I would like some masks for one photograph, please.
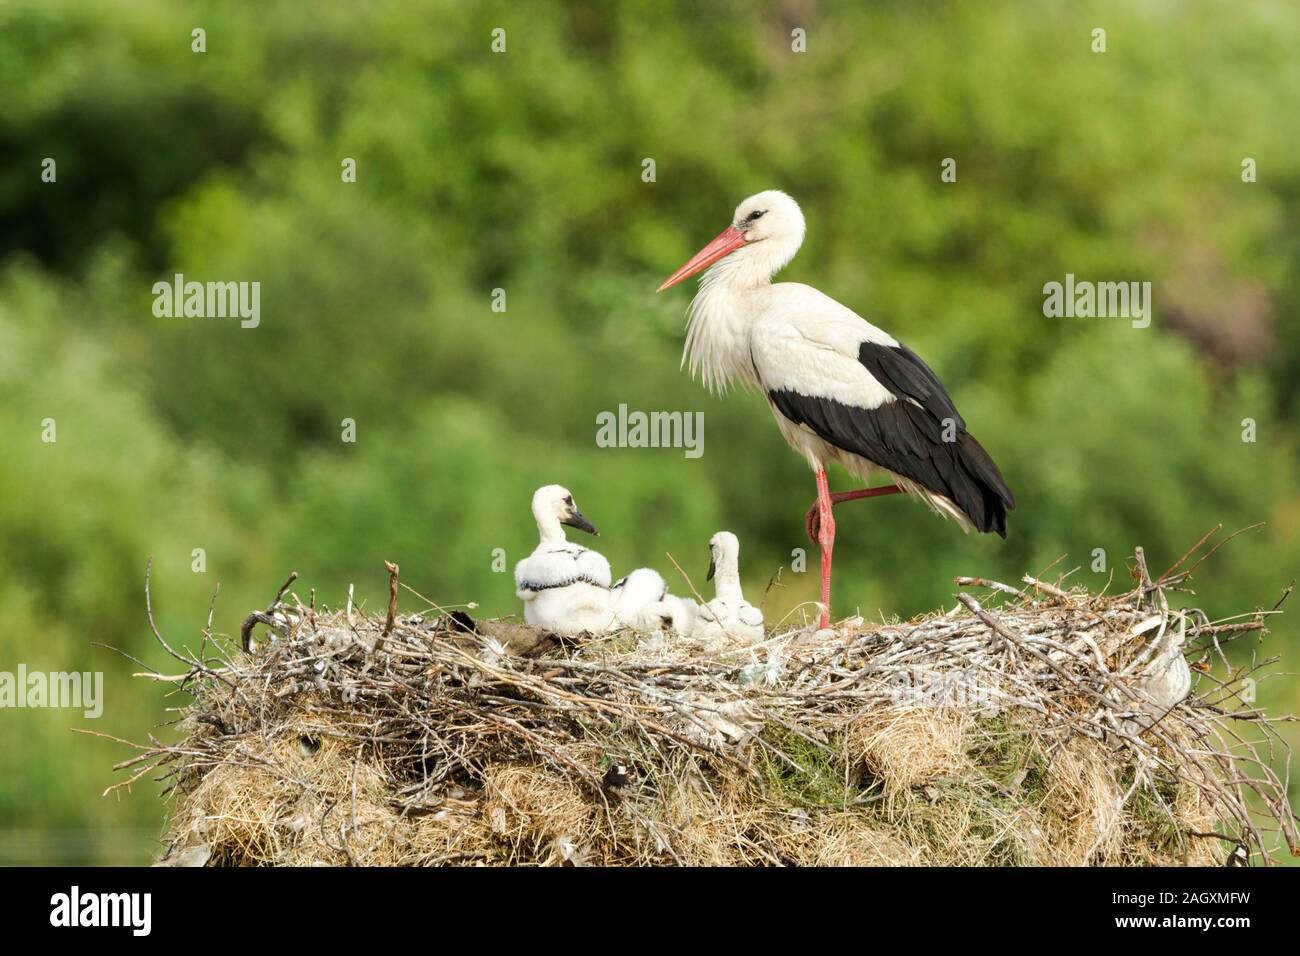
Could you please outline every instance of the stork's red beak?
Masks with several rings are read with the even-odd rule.
[[[656,291],[661,292],[706,268],[746,243],[745,235],[741,230],[729,226],[667,279]]]

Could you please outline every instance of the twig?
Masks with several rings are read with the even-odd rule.
[[[389,596],[386,621],[379,640],[375,642],[374,650],[379,651],[383,645],[383,641],[393,630],[396,620],[397,597],[398,593],[399,565],[386,560],[384,564],[389,574]]]

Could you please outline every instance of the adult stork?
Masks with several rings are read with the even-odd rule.
[[[939,514],[955,520],[965,531],[995,532],[1005,538],[1006,514],[1016,503],[995,463],[971,434],[933,371],[909,348],[820,291],[799,283],[772,283],[772,277],[793,259],[805,236],[805,220],[797,203],[783,191],[767,190],[742,201],[731,224],[658,287],[660,292],[708,268],[691,304],[682,363],[713,392],[723,393],[732,382],[764,392],[785,440],[807,460],[815,475],[818,499],[806,515],[809,537],[821,547],[821,628],[829,626],[832,553],[835,533],[833,505],[840,501],[902,492],[917,496]],[[833,494],[829,490],[825,465],[835,460],[865,483],[876,471],[891,477],[893,484]]]

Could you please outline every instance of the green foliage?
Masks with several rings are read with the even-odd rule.
[[[1291,142],[1300,96],[1294,5],[1009,4],[485,3],[258,4],[16,0],[0,11],[0,412],[7,461],[0,471],[0,665],[105,669],[110,703],[96,729],[139,738],[165,701],[97,642],[111,643],[167,672],[142,617],[143,564],[153,554],[159,622],[174,639],[195,643],[217,580],[223,585],[213,624],[226,633],[293,568],[323,601],[384,598],[383,558],[401,563],[404,581],[431,598],[499,614],[517,611],[509,568],[532,546],[529,494],[552,480],[573,489],[617,571],[649,563],[676,583],[670,552],[702,587],[707,538],[721,527],[741,535],[746,585],[756,593],[784,566],[766,605],[771,620],[816,597],[816,557],[801,528],[814,485],[755,395],[709,396],[678,369],[686,289],[655,296],[656,283],[720,228],[738,199],[766,186],[790,190],[807,212],[809,240],[784,277],[813,284],[900,336],[933,364],[1019,498],[1007,541],[969,536],[899,498],[844,506],[838,515],[837,611],[906,616],[948,602],[957,573],[1015,578],[1053,563],[1093,587],[1123,586],[1135,544],[1162,568],[1213,525],[1268,524],[1201,570],[1213,614],[1272,604],[1300,559],[1296,418],[1300,405],[1300,242],[1291,228],[1300,202],[1300,164]],[[158,818],[151,800],[98,801],[120,747],[68,733],[76,715],[0,713],[0,828],[84,827],[135,833]],[[1155,323],[1043,317],[1042,285],[1065,276],[1153,282]],[[260,280],[262,323],[153,317],[151,285],[179,271],[192,280]],[[596,415],[619,407],[705,412],[705,453],[595,447]],[[490,30],[507,29],[508,53],[489,52]],[[1091,53],[1090,30],[1108,29],[1108,53]],[[42,158],[58,160],[57,184],[39,181]],[[808,53],[789,51],[794,26],[808,30]],[[939,181],[942,158],[958,159],[957,183]],[[812,551],[806,575],[789,570],[797,548]],[[1240,181],[1243,157],[1258,161],[1259,182]],[[190,52],[193,27],[207,30],[207,53]],[[358,182],[340,182],[343,158],[357,160]],[[192,549],[206,549],[207,573],[191,572]],[[40,441],[44,418],[57,420],[58,442]],[[1255,419],[1259,441],[1241,442],[1242,419]],[[657,183],[640,180],[645,157],[656,159]],[[340,441],[344,418],[356,421],[357,442]],[[507,290],[507,312],[490,309],[495,288]]]

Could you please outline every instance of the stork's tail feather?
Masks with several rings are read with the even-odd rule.
[[[977,530],[985,533],[994,532],[1006,538],[1006,513],[1015,508],[1016,503],[1013,495],[993,460],[975,438],[963,431],[958,438],[956,457],[961,466],[967,480],[957,503],[961,506]]]

